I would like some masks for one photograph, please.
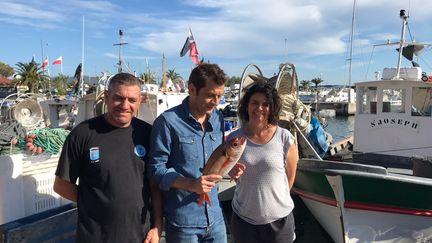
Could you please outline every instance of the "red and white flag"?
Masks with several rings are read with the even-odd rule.
[[[200,62],[198,55],[199,55],[198,51],[197,46],[192,33],[190,29],[189,32],[189,34],[180,53],[181,58],[182,57],[189,51],[189,55],[191,59],[194,63],[198,65]]]
[[[58,57],[52,64],[52,65],[61,64],[62,64],[62,56]]]
[[[49,63],[48,57],[46,57],[43,62],[41,67],[43,68],[41,69],[46,69],[44,68],[48,67]]]

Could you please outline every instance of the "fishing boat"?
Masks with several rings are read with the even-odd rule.
[[[432,142],[431,137],[432,115],[432,85],[424,75],[420,67],[401,68],[401,57],[405,47],[423,48],[426,44],[406,42],[403,38],[408,17],[403,9],[399,13],[403,23],[399,51],[398,66],[394,68],[388,69],[382,80],[376,80],[356,83],[357,99],[354,133],[354,144],[351,162],[324,160],[320,158],[301,158],[298,164],[297,175],[293,191],[299,195],[310,211],[335,242],[432,242]],[[391,96],[387,94],[399,94]]]
[[[5,107],[1,110],[0,129],[0,151],[5,150],[5,154],[0,154],[0,217],[0,242],[21,242],[24,238],[26,242],[66,242],[74,241],[77,214],[76,205],[70,201],[59,196],[53,189],[55,174],[61,148],[68,132],[65,127],[69,129],[83,121],[104,113],[105,109],[104,92],[109,83],[110,75],[105,74],[99,79],[95,93],[85,94],[82,85],[77,96],[73,99],[47,98],[44,94],[16,93],[8,95],[0,101],[0,107]],[[177,92],[170,90],[160,90],[157,84],[142,84],[142,95],[147,98],[141,105],[137,117],[150,123],[163,111],[181,103],[188,94],[184,92]],[[28,134],[38,134],[32,139],[34,143],[48,137],[46,131],[51,128],[59,130],[63,136],[55,138],[44,144],[48,149],[40,153],[23,150],[29,142],[27,140]],[[77,84],[83,83],[83,75],[78,72]],[[26,139],[16,145],[12,143],[14,138],[20,141]],[[3,125],[8,129],[7,133],[2,129]],[[119,66],[122,62],[120,57]],[[119,67],[119,72],[123,71]]]

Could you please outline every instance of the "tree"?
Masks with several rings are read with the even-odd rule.
[[[236,76],[233,76],[229,78],[227,84],[228,87],[231,87],[235,85],[236,84],[240,84],[241,80],[241,78]]]
[[[15,80],[13,81],[18,85],[26,85],[29,89],[29,91],[33,93],[37,93],[39,89],[46,90],[47,90],[47,86],[48,76],[43,73],[40,66],[36,65],[38,64],[34,62],[26,63],[19,62],[15,65],[17,65],[17,75]]]
[[[309,90],[311,82],[312,81],[307,80],[303,80],[300,82],[302,90],[305,91]]]
[[[310,82],[315,84],[316,98],[315,109],[316,116],[318,116],[319,113],[317,112],[319,111],[318,106],[319,92],[318,85],[324,81],[320,78],[315,78],[310,81]]]
[[[310,81],[310,82],[314,84],[315,84],[315,89],[318,90],[319,83],[320,85],[323,81],[324,82],[321,78],[315,78]]]
[[[166,76],[169,80],[170,78],[173,82],[177,81],[177,80],[182,78],[176,71],[175,73],[175,69],[170,69],[166,72]]]
[[[51,87],[51,89],[53,89],[57,90],[57,94],[60,95],[65,95],[67,94],[67,90],[68,88],[67,83],[69,79],[69,76],[62,74],[58,74],[60,75],[54,78],[50,81]]]
[[[10,66],[9,65],[2,62],[0,62],[0,75],[2,75],[4,77],[9,77],[13,75],[14,73],[14,69]]]

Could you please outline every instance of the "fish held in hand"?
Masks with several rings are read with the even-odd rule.
[[[203,175],[217,174],[223,176],[227,175],[228,173],[234,166],[239,160],[245,148],[246,144],[246,138],[242,137],[238,138],[237,137],[223,143],[214,150],[207,162],[205,166],[203,171]],[[204,201],[211,205],[210,198],[208,193],[202,193],[198,201],[198,205],[202,205]]]

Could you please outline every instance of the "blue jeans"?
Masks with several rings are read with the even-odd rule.
[[[227,243],[227,238],[225,222],[222,220],[217,222],[216,222],[208,227],[178,227],[174,226],[167,222],[165,223],[166,241],[168,243],[201,243],[205,242],[212,243]]]

